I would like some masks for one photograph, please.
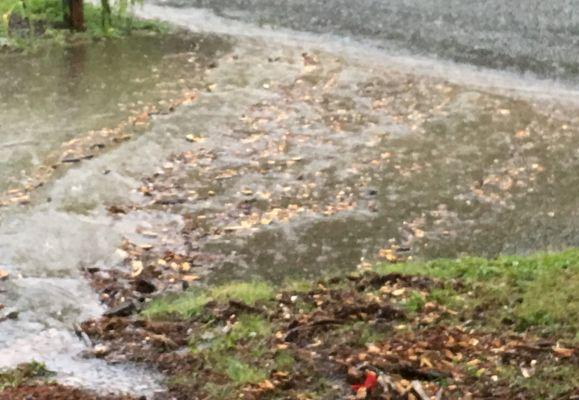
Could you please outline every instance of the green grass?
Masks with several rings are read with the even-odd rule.
[[[17,387],[29,381],[41,378],[45,378],[53,375],[52,372],[48,371],[43,363],[34,362],[23,364],[13,369],[0,371],[0,392],[9,387]]]
[[[39,43],[39,39],[49,39],[53,42],[59,42],[64,43],[66,38],[70,37],[85,38],[122,37],[134,31],[145,31],[159,33],[167,33],[170,29],[168,24],[154,20],[144,20],[133,18],[127,12],[127,6],[116,6],[111,16],[111,26],[103,27],[101,8],[85,1],[84,6],[84,11],[86,31],[73,34],[63,27],[64,18],[62,4],[62,0],[25,0],[26,9],[23,5],[23,0],[0,0],[0,37],[8,38],[13,46],[22,48],[33,47]],[[31,35],[27,32],[9,32],[8,26],[11,15],[29,19],[34,27],[35,21],[46,25],[47,30],[39,37],[38,33]],[[127,2],[118,1],[119,4]]]
[[[454,311],[437,323],[454,325],[469,320],[473,328],[494,333],[515,329],[562,339],[562,343],[575,340],[579,325],[579,249],[557,253],[492,259],[472,258],[376,265],[375,270],[382,274],[395,272],[433,277],[435,286],[419,291],[408,290],[399,304],[411,317],[420,313],[427,302],[435,301]],[[196,359],[203,362],[205,371],[211,371],[211,378],[199,389],[213,399],[229,399],[245,385],[258,383],[271,376],[273,370],[295,373],[302,366],[300,358],[287,349],[272,347],[272,340],[285,323],[276,319],[273,307],[277,307],[275,295],[285,290],[294,296],[294,308],[314,310],[316,306],[303,294],[321,286],[303,281],[287,282],[277,287],[260,281],[230,283],[212,287],[193,289],[179,296],[169,296],[153,301],[143,313],[146,317],[163,319],[176,317],[182,319],[199,317],[193,322],[197,327],[190,338],[190,347]],[[555,360],[544,360],[536,367],[536,375],[525,379],[517,366],[503,365],[500,377],[535,398],[553,398],[550,393],[543,395],[554,382],[560,385],[556,391],[564,395],[577,383],[578,369]],[[374,324],[367,321],[354,321],[318,334],[321,341],[356,348],[383,341],[403,331],[393,329],[392,324]],[[212,313],[227,308],[230,300],[242,302],[257,309],[237,312],[233,320],[211,317]],[[351,290],[356,280],[348,279],[336,279],[323,285],[333,290]],[[333,388],[319,383],[311,398],[325,398],[325,393],[333,393]],[[471,375],[470,379],[480,379],[481,370],[473,366],[465,368]],[[408,326],[404,329],[421,329]]]
[[[209,324],[205,331],[195,334],[191,339],[191,349],[195,356],[203,359],[209,369],[228,377],[228,384],[237,387],[253,383],[257,383],[266,379],[275,363],[268,365],[264,364],[265,355],[269,350],[268,340],[273,330],[269,321],[259,315],[251,314],[241,314],[233,325],[227,330],[220,324]],[[227,398],[227,394],[214,387],[205,387],[206,392],[214,392],[215,398]],[[285,365],[290,362],[285,358],[279,360],[280,364]]]
[[[355,321],[357,322],[347,323],[339,327],[334,331],[330,332],[331,337],[329,341],[343,341],[343,338],[350,338],[350,342],[346,344],[357,347],[364,347],[369,344],[381,341],[388,335],[389,328],[373,325],[363,321]]]
[[[232,395],[236,390],[236,386],[230,383],[225,384],[219,383],[220,384],[209,382],[204,385],[204,389],[207,393],[209,395],[208,399],[215,400],[220,400],[231,399]]]
[[[494,328],[510,321],[518,331],[533,328],[545,334],[564,333],[567,338],[572,338],[579,330],[579,249],[573,249],[558,253],[541,253],[529,256],[505,256],[490,260],[472,257],[455,260],[440,260],[394,264],[382,264],[375,267],[376,271],[380,273],[397,272],[414,275],[422,275],[438,278],[442,281],[442,287],[432,292],[430,298],[450,307],[461,308],[482,314],[485,324],[491,323]],[[464,286],[454,285],[458,280]],[[416,308],[413,301],[407,305]]]
[[[143,311],[143,315],[148,318],[154,319],[171,318],[177,318],[186,319],[199,316],[205,306],[211,299],[205,292],[197,289],[193,289],[182,295],[178,296],[172,295],[156,299],[149,304],[147,308]]]
[[[270,323],[265,319],[259,315],[245,314],[241,314],[227,333],[223,333],[221,326],[216,328],[213,336],[208,339],[201,337],[194,337],[192,340],[192,346],[195,352],[223,352],[231,349],[235,349],[239,344],[246,344],[251,342],[252,346],[247,351],[258,357],[263,353],[263,340],[271,333],[272,329]]]
[[[259,301],[269,300],[273,297],[275,292],[272,286],[264,282],[256,281],[252,282],[235,282],[215,287],[210,290],[211,297],[219,301],[233,300],[240,301],[246,304],[253,306]]]
[[[534,399],[559,399],[579,387],[579,366],[575,365],[553,365],[555,364],[542,365],[538,364],[535,369],[531,377],[527,378],[522,375],[520,368],[513,366],[504,367],[500,372],[500,377],[508,382],[513,386],[523,389],[532,395]]]
[[[281,371],[287,371],[292,369],[296,362],[295,358],[292,355],[289,351],[282,350],[277,353],[275,357],[275,369]]]
[[[417,312],[421,311],[426,302],[425,298],[419,293],[415,291],[411,291],[409,298],[401,305],[408,311],[413,312]]]
[[[261,369],[252,366],[234,357],[227,357],[221,366],[225,371],[230,380],[235,384],[240,386],[251,383],[257,383],[267,378],[267,372]]]
[[[181,318],[189,318],[196,317],[202,314],[203,309],[208,302],[213,301],[224,303],[230,300],[242,302],[253,307],[258,301],[266,301],[273,298],[275,291],[274,287],[264,282],[255,281],[253,282],[234,282],[206,289],[201,289],[197,288],[190,290],[184,294],[177,296],[172,295],[156,299],[143,311],[143,315],[149,318],[158,319],[174,317]]]

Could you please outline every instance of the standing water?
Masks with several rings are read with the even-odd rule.
[[[0,268],[10,274],[0,288],[0,316],[17,315],[0,321],[0,368],[34,360],[45,363],[49,369],[58,372],[60,381],[94,388],[118,391],[150,392],[158,387],[158,378],[135,367],[116,366],[80,357],[86,345],[73,334],[73,326],[104,311],[96,295],[83,277],[82,268],[115,264],[115,251],[122,239],[122,227],[115,226],[102,207],[101,198],[113,193],[120,197],[124,188],[132,183],[127,175],[112,188],[100,186],[85,171],[80,182],[66,177],[57,180],[59,193],[44,192],[28,206],[0,208]],[[139,37],[80,44],[64,48],[56,46],[31,54],[5,54],[0,58],[0,192],[8,192],[31,180],[35,171],[60,162],[63,143],[84,140],[100,129],[110,129],[139,112],[146,105],[167,103],[202,85],[205,66],[229,50],[229,43],[217,37],[175,35],[166,37]],[[101,175],[113,165],[101,164],[87,168],[95,175]],[[93,189],[98,200],[88,204],[83,192]],[[75,193],[84,201],[74,201]],[[144,154],[145,146],[138,151]]]
[[[254,275],[279,281],[289,275],[319,275],[330,271],[351,269],[364,260],[376,260],[381,250],[403,248],[416,257],[456,256],[465,253],[489,256],[579,245],[578,196],[579,132],[571,115],[554,101],[518,95],[517,86],[528,78],[513,79],[508,97],[480,84],[495,73],[481,71],[472,83],[459,67],[443,68],[438,77],[415,72],[413,58],[387,58],[386,51],[335,37],[341,35],[373,40],[392,51],[429,49],[437,57],[573,80],[567,51],[555,52],[554,64],[546,64],[540,51],[536,63],[517,62],[530,55],[519,30],[499,24],[494,34],[506,38],[485,51],[484,61],[445,43],[488,44],[483,34],[496,16],[473,24],[467,7],[453,1],[446,15],[432,2],[362,2],[344,5],[334,2],[227,2],[210,2],[217,14],[242,21],[235,24],[205,10],[147,5],[139,12],[189,28],[217,30],[229,35],[173,36],[169,39],[141,38],[103,42],[66,50],[52,49],[39,56],[11,55],[0,58],[4,74],[0,81],[0,189],[4,191],[29,180],[36,169],[60,159],[62,143],[91,136],[87,132],[112,127],[141,112],[144,105],[168,102],[184,90],[196,92],[195,100],[161,116],[89,158],[59,169],[32,193],[31,204],[0,209],[0,265],[11,277],[0,285],[0,303],[19,317],[0,322],[0,367],[34,359],[45,362],[65,381],[96,388],[149,392],[158,388],[155,375],[132,366],[113,366],[80,357],[84,344],[73,335],[72,325],[104,311],[82,274],[83,267],[105,270],[123,265],[125,254],[119,250],[124,239],[139,245],[158,245],[165,250],[207,255],[194,269],[216,281]],[[322,37],[248,25],[256,22],[335,35]],[[557,30],[545,20],[545,49]],[[106,210],[113,205],[129,211],[115,216]],[[567,26],[567,33],[560,46],[568,46],[574,32]],[[432,66],[449,65],[427,58],[421,62]],[[509,61],[503,52],[520,57]],[[375,18],[387,14],[389,23]],[[436,27],[453,26],[452,32]]]

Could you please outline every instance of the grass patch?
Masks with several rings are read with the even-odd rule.
[[[376,271],[383,274],[394,272],[415,275],[425,275],[441,279],[444,286],[431,293],[430,297],[449,307],[459,307],[483,317],[484,323],[496,328],[507,323],[519,330],[534,328],[545,334],[565,333],[567,338],[573,338],[579,330],[579,250],[573,249],[559,253],[542,253],[529,256],[505,256],[490,260],[479,258],[466,258],[455,260],[440,260],[394,264],[382,264],[375,267]],[[406,305],[411,308],[418,308],[420,301],[411,301]],[[456,280],[460,281],[462,287],[454,284]]]
[[[149,304],[147,308],[143,311],[143,315],[148,318],[154,319],[173,318],[177,318],[186,319],[199,316],[205,306],[211,299],[208,294],[200,290],[195,289],[189,291],[185,294],[178,296],[169,296],[156,299]]]
[[[214,353],[224,352],[231,349],[235,349],[239,345],[251,343],[253,345],[247,350],[255,356],[260,356],[263,352],[263,339],[269,335],[272,329],[270,323],[261,316],[249,314],[242,314],[234,324],[227,330],[220,326],[215,327],[214,332],[204,336],[194,337],[192,341],[192,346],[195,352]]]
[[[218,301],[236,300],[252,306],[256,304],[257,302],[271,299],[274,295],[275,291],[272,286],[264,282],[256,281],[252,282],[235,282],[215,287],[210,290],[210,294],[212,298]]]
[[[48,377],[53,375],[53,373],[46,369],[44,363],[32,362],[20,365],[14,369],[0,371],[0,392],[9,387],[17,387],[27,382],[38,379]]]
[[[301,279],[286,279],[282,285],[285,290],[292,292],[308,292],[312,290],[313,286],[312,282],[307,280]]]
[[[289,351],[284,351],[282,350],[277,353],[275,357],[275,369],[279,371],[288,371],[292,369],[296,362],[295,358],[292,355]]]
[[[237,387],[262,381],[268,377],[275,363],[268,364],[263,361],[269,358],[265,355],[269,351],[268,340],[273,330],[269,321],[259,315],[249,314],[241,314],[233,325],[210,324],[203,332],[199,332],[191,338],[191,348],[195,355],[202,358],[210,370],[227,377],[229,386]],[[216,387],[205,387],[206,392],[214,394],[215,398],[227,398],[227,393],[223,393]],[[289,361],[282,359],[281,364]]]
[[[222,368],[225,370],[227,375],[232,382],[237,385],[243,385],[251,383],[257,383],[264,380],[267,376],[267,372],[261,369],[256,368],[234,357],[227,357],[223,362]]]
[[[523,376],[520,369],[514,366],[508,366],[502,369],[500,377],[508,382],[513,386],[523,390],[531,395],[536,399],[559,399],[579,387],[579,366],[575,365],[559,365],[550,364],[546,365],[537,365],[532,375],[527,378]]]
[[[153,319],[174,318],[178,318],[185,319],[200,316],[206,304],[212,301],[220,303],[225,303],[230,300],[242,302],[248,305],[252,306],[261,301],[266,301],[273,298],[275,291],[274,287],[264,282],[256,281],[252,282],[234,282],[206,289],[194,288],[183,294],[177,296],[171,295],[156,299],[150,303],[143,313],[145,317]]]
[[[360,347],[364,347],[369,344],[381,341],[386,337],[389,328],[386,328],[370,324],[364,321],[351,322],[340,327],[334,332],[332,334],[334,340],[337,338],[350,338],[349,345]]]
[[[402,304],[404,308],[408,311],[415,313],[421,311],[424,306],[426,302],[425,298],[417,291],[412,291],[407,299]]]
[[[380,274],[396,273],[429,276],[432,280],[395,276],[381,280],[374,272],[331,278],[314,284],[303,281],[289,281],[278,287],[260,281],[234,282],[219,286],[193,289],[179,296],[170,296],[153,301],[143,314],[151,318],[192,318],[187,335],[193,359],[199,365],[191,374],[173,383],[211,399],[237,399],[241,393],[258,393],[264,398],[279,398],[289,390],[292,398],[339,398],[350,390],[343,376],[336,382],[324,381],[327,370],[325,355],[330,354],[355,366],[360,355],[372,365],[405,365],[411,360],[415,368],[430,368],[448,373],[448,377],[433,384],[458,386],[457,397],[466,393],[523,395],[527,398],[562,398],[578,384],[579,368],[569,356],[560,357],[550,351],[550,344],[529,362],[531,356],[519,348],[511,337],[518,337],[533,350],[537,339],[535,333],[543,334],[569,352],[578,329],[579,249],[555,254],[540,254],[524,257],[502,257],[492,260],[477,258],[379,265],[374,268]],[[521,366],[533,365],[532,376],[526,368],[522,376]],[[512,329],[524,331],[524,335],[513,335]],[[243,307],[230,301],[242,302],[252,307]],[[285,386],[288,382],[299,384],[290,389]],[[453,343],[463,343],[458,353]],[[391,308],[402,309],[400,314],[393,313]],[[498,341],[486,341],[489,334]]]
[[[236,388],[233,384],[229,383],[230,384],[225,384],[209,382],[209,383],[205,384],[204,388],[208,395],[207,399],[218,400],[228,399],[232,398],[232,393],[235,393]]]
[[[144,20],[132,17],[128,2],[119,1],[112,13],[110,25],[102,26],[102,11],[101,7],[84,2],[85,32],[72,33],[64,25],[63,1],[59,0],[0,0],[0,39],[4,38],[4,44],[8,44],[12,47],[26,49],[35,48],[43,41],[39,39],[47,39],[51,42],[64,43],[69,39],[90,39],[108,37],[123,37],[134,31],[143,31],[157,33],[166,33],[170,31],[169,24],[155,20]]]

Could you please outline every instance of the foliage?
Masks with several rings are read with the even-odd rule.
[[[65,29],[64,22],[63,0],[0,0],[0,37],[9,37],[13,43],[27,45],[22,41],[43,38],[62,39],[62,37],[72,35]],[[84,9],[86,32],[75,34],[79,36],[96,38],[103,37],[115,37],[129,34],[134,30],[145,30],[160,33],[168,31],[167,25],[156,21],[146,21],[133,18],[131,9],[139,4],[140,0],[115,0],[111,2],[107,1],[102,2],[111,8],[104,8],[85,1]]]

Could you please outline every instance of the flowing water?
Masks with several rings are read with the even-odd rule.
[[[466,0],[362,0],[354,2],[342,0],[162,0],[158,3],[182,7],[199,7],[213,11],[216,15],[261,26],[281,27],[320,34],[332,34],[340,37],[359,40],[384,49],[390,53],[421,54],[431,58],[446,59],[469,64],[538,75],[555,79],[568,79],[577,83],[579,68],[579,57],[575,51],[579,38],[579,14],[576,0],[554,0],[550,1],[530,0],[524,2],[495,0],[486,1]]]
[[[66,49],[52,48],[40,56],[0,55],[0,192],[16,186],[49,160],[58,159],[62,143],[85,138],[90,131],[114,127],[149,104],[167,102],[185,90],[196,90],[197,100],[159,116],[130,137],[71,167],[61,168],[33,193],[31,204],[0,208],[0,268],[11,273],[8,280],[0,282],[0,316],[16,309],[19,318],[0,322],[0,368],[32,359],[46,362],[64,381],[95,388],[146,393],[159,389],[158,375],[131,365],[111,365],[81,357],[84,344],[71,332],[73,324],[103,312],[98,300],[83,277],[82,267],[112,268],[123,264],[122,239],[136,243],[159,242],[168,250],[179,252],[192,248],[215,257],[195,269],[217,280],[257,275],[280,281],[286,275],[312,275],[353,268],[365,259],[373,261],[381,249],[396,245],[408,248],[414,257],[456,256],[466,252],[486,256],[579,246],[579,133],[574,116],[575,93],[572,54],[575,14],[566,2],[536,4],[536,10],[517,14],[482,13],[475,2],[450,2],[445,9],[436,2],[359,2],[342,7],[338,2],[210,2],[214,11],[147,5],[138,12],[205,33],[164,38],[137,37],[127,42],[107,41]],[[178,204],[161,207],[139,193],[144,181],[164,196],[182,196]],[[474,69],[434,58],[440,58],[511,70],[508,74]],[[110,205],[135,206],[134,211],[114,216],[106,211]],[[536,24],[542,33],[533,41],[524,33]],[[323,36],[287,31],[282,27],[332,35]],[[419,56],[399,56],[403,50],[420,52]],[[554,24],[560,16],[568,16],[557,30]],[[457,44],[464,42],[477,51],[466,51]],[[540,81],[536,78],[556,78],[567,82]],[[534,79],[512,74],[534,72]],[[192,134],[201,138],[192,143],[184,138]],[[185,161],[172,155],[188,151]],[[492,34],[505,39],[488,42]],[[265,22],[277,28],[260,29]],[[565,94],[565,105],[555,97]]]
[[[58,372],[61,380],[68,383],[115,391],[149,392],[159,387],[153,372],[146,374],[136,367],[110,366],[103,362],[85,359],[79,355],[86,346],[73,334],[72,325],[104,312],[97,297],[83,277],[81,267],[111,264],[125,228],[115,226],[102,210],[91,211],[109,195],[124,196],[123,190],[132,183],[128,175],[109,188],[96,180],[108,167],[125,163],[125,159],[117,158],[107,166],[83,168],[81,182],[65,176],[49,184],[50,188],[28,207],[0,208],[0,268],[10,273],[10,278],[0,286],[0,301],[6,308],[0,312],[3,316],[17,310],[18,318],[0,322],[0,367],[12,366],[32,359],[46,363],[50,369]],[[181,91],[203,86],[204,67],[230,49],[229,41],[210,35],[196,36],[176,35],[163,38],[136,36],[128,39],[79,44],[65,49],[54,47],[32,54],[11,54],[0,56],[0,192],[16,186],[49,160],[58,159],[62,143],[88,136],[95,130],[114,127],[147,104],[163,103],[181,95]],[[135,168],[139,173],[146,171],[151,162],[164,154],[152,141],[137,150],[145,158],[147,148],[153,147],[151,157],[140,159]],[[123,146],[124,153],[137,143]],[[94,202],[87,204],[90,195]]]

